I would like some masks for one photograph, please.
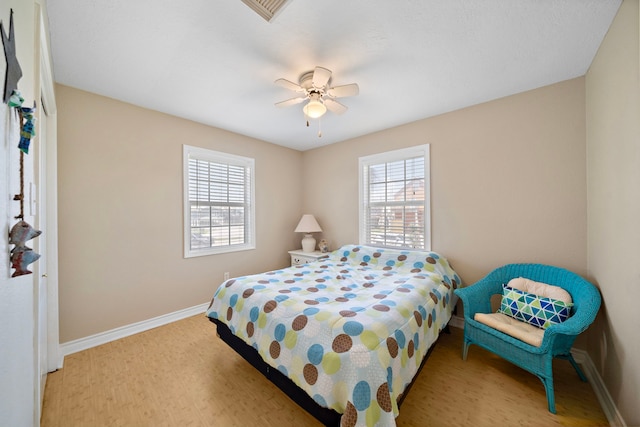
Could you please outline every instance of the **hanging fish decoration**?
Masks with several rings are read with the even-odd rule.
[[[26,246],[27,241],[39,236],[42,232],[40,230],[36,230],[29,224],[25,221],[21,220],[12,227],[9,233],[9,243],[16,245],[11,251],[10,259],[11,261],[11,267],[15,269],[15,271],[11,277],[15,277],[33,273],[27,269],[28,265],[36,261],[40,258],[40,254],[38,254]]]

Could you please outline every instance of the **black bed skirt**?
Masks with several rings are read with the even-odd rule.
[[[216,319],[210,318],[208,319],[217,325],[217,333],[219,337],[246,360],[297,404],[323,424],[329,427],[339,427],[340,423],[341,414],[331,409],[323,407],[318,404],[303,390],[299,387],[290,379],[276,369],[266,363],[255,349],[233,334],[225,324]],[[437,341],[430,347],[412,381],[405,390],[398,401],[398,406],[400,406],[438,341]],[[444,330],[448,333],[448,325]]]

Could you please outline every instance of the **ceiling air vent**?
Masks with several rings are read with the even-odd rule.
[[[269,22],[286,4],[290,0],[242,0],[242,1],[267,21]]]

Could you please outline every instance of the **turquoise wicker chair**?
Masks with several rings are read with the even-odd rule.
[[[545,388],[548,404],[548,408],[551,413],[556,413],[553,383],[552,360],[555,357],[569,360],[583,382],[586,378],[570,353],[571,348],[578,334],[584,331],[594,320],[601,303],[600,293],[595,286],[576,274],[562,268],[537,264],[511,264],[496,269],[478,282],[468,287],[458,289],[454,292],[461,298],[464,308],[464,331],[463,360],[466,360],[469,346],[475,344],[500,356],[514,364],[536,375],[542,382]],[[473,319],[476,313],[492,313],[490,301],[492,294],[502,294],[502,285],[519,276],[535,281],[558,286],[568,291],[572,298],[574,305],[569,319],[562,323],[551,326],[545,330],[541,346],[535,347],[492,328]]]

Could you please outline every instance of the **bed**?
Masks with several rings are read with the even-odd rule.
[[[324,258],[308,264],[227,280],[216,291],[206,314],[218,326],[218,335],[325,425],[360,426],[395,426],[395,419],[399,413],[399,405],[426,358],[428,352],[450,319],[456,298],[452,291],[462,282],[446,259],[434,252],[382,249],[358,245],[345,245]],[[315,406],[318,411],[311,411],[308,406]]]

